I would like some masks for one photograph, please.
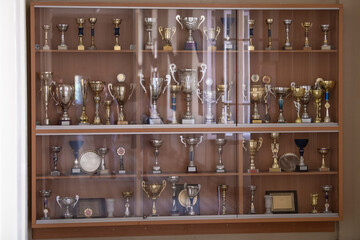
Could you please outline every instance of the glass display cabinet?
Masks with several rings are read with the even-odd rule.
[[[196,233],[218,233],[309,231],[334,231],[334,225],[342,216],[342,5],[268,5],[146,4],[31,2],[31,164],[32,168],[31,211],[33,238],[68,237],[92,237]]]

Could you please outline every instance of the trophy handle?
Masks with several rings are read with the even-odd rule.
[[[168,73],[166,76],[166,80],[165,80],[167,83],[165,87],[164,88],[162,93],[164,94],[170,83],[171,79],[170,75]]]
[[[174,36],[176,31],[176,27],[174,25],[172,28],[173,33],[170,39],[171,41],[173,37]]]
[[[324,78],[317,78],[315,82],[315,87],[316,89],[320,89],[321,87],[321,82],[325,81],[322,79]]]
[[[58,196],[60,195],[56,196],[56,200],[57,202],[61,209],[62,207],[62,205],[60,203],[60,196]]]
[[[203,80],[205,76],[207,68],[207,65],[203,63],[203,65],[202,63],[200,67],[201,67],[200,73],[201,71],[202,75],[202,76],[200,80],[197,84],[199,87],[200,84]]]
[[[276,99],[276,95],[272,88],[270,86],[269,91]]]
[[[135,88],[135,84],[134,83],[130,83],[130,86],[131,92],[128,98],[128,100],[130,100],[134,92]]]
[[[180,136],[181,144],[182,142],[185,146],[186,148],[187,146],[187,145],[185,141],[183,136],[181,134]]]
[[[77,194],[75,197],[76,201],[73,205],[72,207],[74,208],[78,202],[79,200],[79,196]]]
[[[59,105],[60,103],[61,102],[57,100],[55,96],[55,94],[53,90],[53,87],[57,88],[56,87],[57,85],[55,81],[52,88],[50,84],[50,87],[49,92],[56,105]]]
[[[268,101],[266,100],[268,97],[268,95],[271,90],[271,85],[269,84],[265,84],[265,91],[266,93],[264,97],[264,101]]]
[[[144,179],[142,182],[142,188],[144,192],[145,192],[148,197],[149,199],[150,197],[147,191],[146,190],[145,186],[146,186]]]
[[[202,93],[201,95],[201,90],[198,88],[196,92],[197,96],[200,100],[203,104],[204,102],[204,98],[201,97]]]
[[[180,15],[176,15],[176,20],[180,25],[183,30],[183,24],[181,23],[181,19]]]
[[[263,138],[261,137],[259,137],[258,141],[259,145],[257,149],[256,149],[258,152],[261,147],[263,142]]]
[[[164,37],[162,33],[163,31],[163,27],[161,26],[159,26],[159,30],[158,28],[159,32],[160,36],[161,34],[162,40],[164,40]]]
[[[143,84],[144,79],[144,75],[141,73],[139,74],[140,80],[140,84],[142,87],[145,93],[147,93],[145,86]]]
[[[111,83],[108,84],[108,88],[109,94],[110,94],[112,98],[116,100],[113,94],[112,93],[112,88],[113,90],[112,85]]]
[[[201,189],[201,184],[198,184],[198,190],[196,195],[198,195]]]
[[[242,143],[242,147],[246,150],[244,151],[248,151],[248,150],[245,146],[245,141],[243,139]]]
[[[220,33],[221,29],[219,26],[216,28],[217,34],[216,36],[215,39],[216,41]]]
[[[219,94],[219,96],[216,100],[216,104],[222,97],[222,94]]]
[[[166,186],[166,181],[165,178],[162,182],[162,188],[159,194],[158,195],[159,198],[161,194],[164,190]]]
[[[203,15],[201,15],[200,20],[200,24],[199,22],[198,29],[199,29],[201,24],[205,21],[205,16]]]
[[[203,136],[200,136],[200,140],[199,141],[196,145],[196,147],[202,142]]]
[[[174,64],[170,64],[169,68],[171,75],[173,79],[177,84],[178,86],[179,84],[178,80],[177,82],[174,75],[174,74],[176,71],[176,65]]]
[[[186,181],[184,184],[184,189],[186,189],[187,185]]]
[[[209,39],[209,38],[207,34],[207,27],[203,27],[203,32],[207,39],[208,41]]]

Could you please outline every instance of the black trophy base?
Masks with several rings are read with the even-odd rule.
[[[225,173],[225,169],[216,169],[216,173]]]
[[[197,173],[197,167],[195,166],[188,166],[187,169],[187,173]]]
[[[185,45],[185,50],[197,50],[197,46],[196,42],[186,42]]]
[[[301,166],[297,165],[296,166],[296,172],[308,172],[308,166],[306,165]]]
[[[160,170],[153,170],[152,173],[155,174],[161,174],[163,172]]]

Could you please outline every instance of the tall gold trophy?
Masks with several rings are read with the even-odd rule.
[[[159,216],[156,209],[156,200],[161,194],[165,188],[166,186],[166,180],[163,180],[161,184],[159,183],[147,183],[144,181],[142,181],[142,188],[148,197],[152,199],[152,208],[150,216]]]
[[[101,121],[99,113],[99,107],[101,98],[99,94],[103,91],[104,87],[104,83],[101,81],[90,81],[90,86],[92,90],[95,94],[94,98],[95,104],[95,115],[93,123],[95,125],[101,125]]]
[[[270,137],[272,140],[271,146],[271,150],[273,155],[273,163],[271,168],[269,168],[269,172],[281,172],[281,168],[279,166],[278,161],[279,143],[278,144],[279,137],[279,133],[277,132],[272,132],[271,134],[270,132]]]
[[[301,87],[296,87],[294,82],[291,83],[291,88],[292,94],[295,99],[294,104],[296,109],[297,115],[295,122],[296,123],[302,123],[302,120],[300,116],[301,105],[300,101],[301,99],[305,94],[305,88]]]
[[[263,139],[264,138],[260,137],[256,140],[257,139],[253,140],[253,139],[246,141],[244,140],[242,143],[242,145],[245,150],[245,151],[249,151],[250,155],[250,167],[248,170],[249,173],[258,173],[259,171],[260,170],[255,167],[255,156],[256,152],[260,149],[262,145]],[[246,143],[247,142],[248,142],[248,148],[245,147]]]
[[[52,72],[41,72],[39,73],[42,84],[41,82],[41,87],[40,91],[42,92],[42,95],[44,103],[44,112],[45,116],[43,120],[43,125],[50,125],[50,120],[48,116],[48,109],[50,94],[52,94],[51,88],[55,83],[52,79]]]
[[[301,25],[305,30],[305,43],[303,49],[304,50],[310,50],[312,49],[309,44],[309,30],[312,26],[312,23],[310,22],[302,22]]]
[[[83,24],[85,23],[86,19],[84,18],[76,18],[76,23],[79,25],[78,28],[79,44],[77,48],[79,50],[85,50],[85,48],[83,42],[84,29]]]

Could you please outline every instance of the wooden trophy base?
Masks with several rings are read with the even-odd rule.
[[[119,121],[121,120],[117,121],[117,125],[128,125],[128,121]]]
[[[269,168],[269,172],[277,173],[281,172],[281,168]]]

